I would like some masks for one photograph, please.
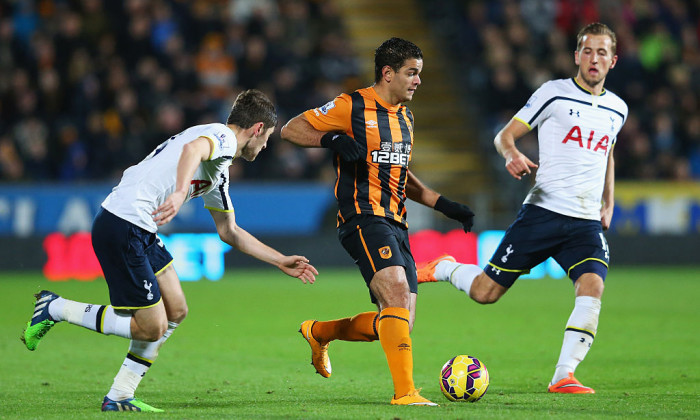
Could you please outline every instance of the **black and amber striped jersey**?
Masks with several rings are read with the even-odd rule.
[[[335,195],[338,202],[338,225],[342,224],[351,217],[357,214],[368,214],[388,218],[407,227],[405,202],[406,198],[405,191],[408,173],[408,164],[411,159],[413,143],[413,116],[410,110],[402,105],[390,105],[379,97],[372,86],[347,94],[342,94],[324,106],[306,111],[304,115],[315,129],[326,132],[341,132],[350,136],[367,150],[366,161],[348,162],[343,160],[335,153],[333,159],[336,172]]]

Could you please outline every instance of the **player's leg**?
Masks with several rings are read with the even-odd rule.
[[[436,405],[420,396],[414,385],[413,372],[412,342],[410,335],[411,304],[412,300],[405,274],[404,268],[400,266],[385,267],[376,273],[370,285],[371,291],[376,298],[380,309],[378,326],[379,340],[386,356],[394,385],[394,396],[391,403],[402,405]]]
[[[344,248],[357,264],[368,288],[378,270],[395,265],[403,265],[407,252],[411,262],[410,266],[415,266],[410,253],[410,248],[407,243],[403,248],[399,242],[400,238],[395,237],[396,232],[392,226],[382,218],[374,216],[356,216],[349,222],[342,226],[339,232],[339,238]],[[357,314],[351,317],[328,321],[305,321],[314,323],[308,328],[319,342],[326,343],[334,340],[353,341],[373,341],[378,339],[377,325],[379,313],[374,311]],[[370,290],[370,296],[373,303],[377,304],[376,298]],[[391,238],[390,243],[385,238]]]
[[[329,342],[336,340],[349,341],[373,341],[378,339],[377,326],[378,312],[371,311],[357,314],[353,316],[327,321],[307,320],[302,322],[299,331],[310,346],[312,353],[312,364],[320,375],[326,378],[331,377],[332,369],[328,353]],[[344,225],[339,232],[339,238],[343,246],[359,267],[366,284],[369,285],[376,269],[373,262],[369,260],[359,233],[359,222],[355,225]],[[363,224],[367,222],[365,217],[358,216],[352,219],[357,221],[361,219]],[[377,302],[372,295],[373,303]]]
[[[332,373],[332,368],[328,353],[328,349],[330,342],[335,340],[348,341],[363,341],[370,342],[378,339],[377,326],[378,312],[373,311],[360,313],[350,317],[327,321],[317,321],[312,319],[302,322],[299,331],[307,341],[311,348],[312,352],[312,360],[311,364],[316,368],[317,373],[326,378],[330,377]]]
[[[556,246],[558,239],[552,236],[552,232],[556,232],[558,223],[556,214],[535,206],[524,205],[513,224],[507,229],[503,238],[486,266],[481,270],[474,266],[467,266],[462,270],[456,270],[452,277],[458,278],[454,283],[460,284],[464,289],[469,290],[469,296],[475,301],[482,304],[489,304],[497,302],[510,288],[521,275],[529,273],[531,269],[547,259]]]
[[[319,321],[307,320],[302,325],[301,332],[306,337],[313,337],[323,346],[334,340],[349,341],[374,341],[378,339],[377,323],[379,316],[379,311],[371,311],[357,314],[353,316],[329,321]],[[341,241],[346,250],[357,263],[368,286],[376,270],[374,263],[368,259],[358,231],[356,230],[348,238],[341,234]]]
[[[416,264],[411,251],[409,238],[406,230],[396,228],[397,236],[399,243],[401,255],[403,263],[404,272],[409,289],[409,333],[412,332],[415,323],[418,287]]]
[[[77,302],[63,298],[47,290],[44,290],[35,295],[36,299],[34,311],[32,318],[27,324],[22,339],[28,349],[32,351],[36,349],[40,341],[51,328],[58,322],[66,321],[106,335],[116,335],[126,338],[132,338],[132,319],[131,314],[116,310],[112,306]]]
[[[549,392],[576,393],[594,393],[593,389],[583,386],[574,377],[575,370],[584,359],[591,347],[596,336],[599,319],[603,286],[603,280],[599,274],[593,273],[584,273],[576,282],[577,290],[574,307],[566,325],[561,350],[549,388]]]
[[[172,259],[167,251],[158,254],[152,251],[159,248],[156,234],[146,231],[103,210],[96,216],[92,233],[93,247],[103,270],[110,294],[110,301],[115,308],[125,310],[131,315],[132,342],[146,342],[152,345],[161,340],[167,330],[167,314],[158,279],[155,274],[154,263],[160,268],[164,268],[165,262],[157,257]],[[135,411],[158,412],[162,411],[134,398],[128,389],[135,389],[141,379],[140,375],[135,374],[123,368],[115,381],[123,390],[106,395],[101,406],[101,411]],[[129,367],[133,367],[134,358],[125,363]]]
[[[581,274],[574,284],[576,297],[587,296],[602,299],[604,288],[604,281],[601,276],[603,269],[607,274],[607,269],[600,268],[600,270],[594,269],[595,271]]]
[[[366,258],[372,262],[375,272],[369,284],[371,293],[380,310],[378,324],[379,340],[388,362],[394,386],[394,395],[390,404],[401,405],[437,405],[419,395],[413,380],[413,368],[412,341],[410,335],[415,317],[415,311],[417,291],[417,275],[406,230],[389,222],[383,222],[367,225],[359,233],[365,246]]]
[[[412,332],[415,323],[416,311],[417,297],[417,293],[411,292],[410,295],[410,303],[409,301],[410,309],[409,328],[409,332]]]
[[[312,321],[310,325],[305,325],[306,329],[311,328],[311,333],[314,338],[322,343],[327,343],[334,340],[351,341],[373,341],[378,339],[376,328],[376,323],[378,316],[378,312],[373,311],[358,314],[351,317],[342,318],[328,321]]]
[[[552,238],[552,233],[557,231],[558,218],[557,214],[533,205],[524,205],[513,223],[508,229],[485,269],[475,265],[456,262],[454,258],[448,255],[444,255],[430,262],[418,270],[418,283],[434,281],[448,281],[455,287],[464,292],[476,302],[484,304],[495,303],[504,295],[521,274],[528,273],[530,269],[545,260],[556,242],[556,238]]]
[[[92,235],[92,245],[102,269],[109,289],[110,301],[114,309],[118,311],[125,317],[131,318],[130,323],[131,335],[125,338],[147,341],[156,341],[161,338],[167,327],[167,318],[158,282],[149,258],[150,250],[156,246],[157,236],[112,214],[102,208],[98,213],[93,224]]]
[[[596,335],[601,307],[601,301],[609,258],[607,245],[597,222],[587,223],[583,222],[583,228],[574,235],[572,241],[560,254],[555,257],[560,264],[574,281],[576,295],[574,308],[567,322],[560,354],[551,383],[548,388],[549,392],[568,393],[594,393],[593,389],[584,386],[573,377],[575,370],[587,354],[592,345]]]
[[[122,363],[119,371],[115,377],[110,390],[104,398],[101,407],[101,411],[128,411],[163,412],[163,410],[154,407],[134,397],[134,392],[157,355],[157,350],[172,332],[170,328],[163,325],[168,325],[164,301],[162,298],[158,304],[152,307],[133,310],[132,322],[133,328],[137,333],[131,340],[127,356]]]
[[[452,257],[448,255],[444,255],[422,266],[418,271],[418,283],[437,281],[449,281],[455,288],[464,292],[471,298],[477,302],[482,303],[495,303],[508,289],[500,285],[494,281],[485,273],[481,267],[473,264],[465,264],[458,262]]]
[[[157,358],[160,349],[187,314],[187,307],[186,300],[177,275],[172,265],[168,265],[157,274],[157,278],[167,316],[167,329],[159,340],[155,341],[132,340],[127,354],[108,394],[105,400],[118,401],[125,401],[134,398],[134,393],[140,382]],[[136,318],[138,318],[141,311],[136,311]]]
[[[93,247],[100,263],[110,290],[111,305],[104,305],[79,302],[63,298],[49,291],[43,291],[36,295],[35,312],[25,331],[23,339],[28,349],[34,350],[40,341],[56,322],[65,321],[103,334],[154,341],[160,338],[165,329],[165,312],[157,290],[151,291],[149,286],[156,281],[144,253],[144,242],[150,234],[102,209],[94,219],[92,237]],[[139,323],[132,315],[131,309],[148,308]]]

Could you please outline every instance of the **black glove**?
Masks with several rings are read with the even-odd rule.
[[[348,135],[329,132],[324,135],[321,139],[321,143],[322,147],[328,148],[337,153],[344,160],[349,162],[361,160],[366,160],[366,150],[361,147],[361,145]]]
[[[464,232],[470,232],[473,225],[473,219],[475,215],[469,207],[463,204],[449,200],[443,196],[440,196],[435,204],[434,209],[441,212],[449,218],[459,221],[463,226]]]

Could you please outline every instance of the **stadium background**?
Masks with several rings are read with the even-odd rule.
[[[617,173],[616,210],[609,239],[614,264],[698,264],[700,213],[700,3],[679,0],[639,1],[410,1],[341,1],[259,0],[173,1],[38,0],[0,2],[0,270],[43,270],[50,279],[95,278],[87,233],[97,208],[126,167],[138,161],[164,139],[190,125],[225,120],[233,98],[242,89],[257,88],[266,92],[278,106],[281,124],[305,109],[322,105],[338,94],[371,84],[373,49],[389,36],[401,36],[417,43],[425,53],[423,84],[409,106],[417,118],[412,169],[425,183],[450,197],[470,204],[477,214],[475,232],[479,235],[508,227],[530,185],[510,179],[492,145],[493,136],[544,80],[574,76],[575,31],[590,21],[602,21],[617,31],[619,61],[605,85],[628,102],[630,113],[615,150]],[[327,149],[299,149],[279,139],[279,130],[255,163],[233,162],[231,192],[239,224],[283,252],[306,254],[317,265],[352,265],[335,238],[331,167]],[[200,275],[210,270],[256,265],[254,260],[216,245],[208,235],[179,237],[172,232],[206,234],[214,231],[210,218],[195,199],[164,232],[177,249],[176,268]],[[424,207],[408,207],[418,260],[445,251],[476,258],[480,238],[461,234],[454,223]],[[532,133],[519,143],[527,154],[536,156],[536,139]]]

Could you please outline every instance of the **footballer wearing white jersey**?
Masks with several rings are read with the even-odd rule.
[[[232,206],[228,191],[229,187],[228,170],[236,153],[237,141],[234,133],[226,124],[214,123],[191,127],[165,141],[139,163],[125,170],[120,182],[102,204],[105,209],[117,216],[153,233],[157,232],[157,225],[153,218],[153,213],[176,189],[177,166],[184,146],[194,139],[202,137],[209,140],[212,148],[211,155],[197,167],[193,176],[185,202],[202,195],[206,208],[221,211],[232,211]]]
[[[538,127],[539,165],[534,186],[526,198],[525,203],[533,204],[564,215],[591,220],[600,220],[601,200],[608,159],[616,141],[617,135],[626,119],[628,110],[627,105],[616,94],[605,90],[599,95],[594,95],[583,87],[573,78],[548,81],[534,92],[526,104],[513,118],[531,129]]]
[[[134,398],[136,388],[158,355],[160,348],[187,314],[188,308],[177,274],[171,264],[172,257],[156,234],[158,227],[167,223],[175,217],[183,203],[201,195],[211,214],[221,240],[243,252],[275,266],[288,275],[299,279],[304,283],[313,283],[318,272],[303,255],[286,256],[264,244],[237,225],[228,192],[228,170],[233,158],[240,157],[252,162],[265,146],[277,123],[275,107],[263,93],[257,90],[249,90],[237,95],[226,124],[206,124],[189,128],[165,141],[143,160],[125,171],[121,181],[104,202],[93,223],[92,244],[108,285],[111,305],[88,304],[69,300],[45,290],[36,295],[35,311],[22,338],[29,350],[35,350],[40,341],[56,322],[66,321],[106,335],[116,335],[131,340],[128,352],[101,407],[101,411],[163,411]]]
[[[628,108],[624,101],[603,87],[606,75],[616,64],[616,36],[605,24],[591,23],[579,31],[574,58],[579,70],[575,78],[549,81],[536,90],[525,105],[497,135],[494,140],[497,151],[505,160],[505,169],[517,180],[531,173],[531,169],[538,167],[535,182],[514,222],[507,230],[503,239],[486,267],[458,263],[452,256],[442,256],[418,270],[418,283],[430,281],[449,281],[478,303],[493,303],[506,293],[520,275],[551,257],[565,270],[575,286],[575,305],[566,325],[561,351],[548,391],[555,393],[594,393],[594,389],[582,385],[574,376],[575,369],[589,351],[596,333],[610,254],[603,231],[609,227],[614,207],[614,166],[613,151],[617,136],[627,117]],[[515,142],[536,126],[538,130],[539,165],[534,163],[516,148]]]

